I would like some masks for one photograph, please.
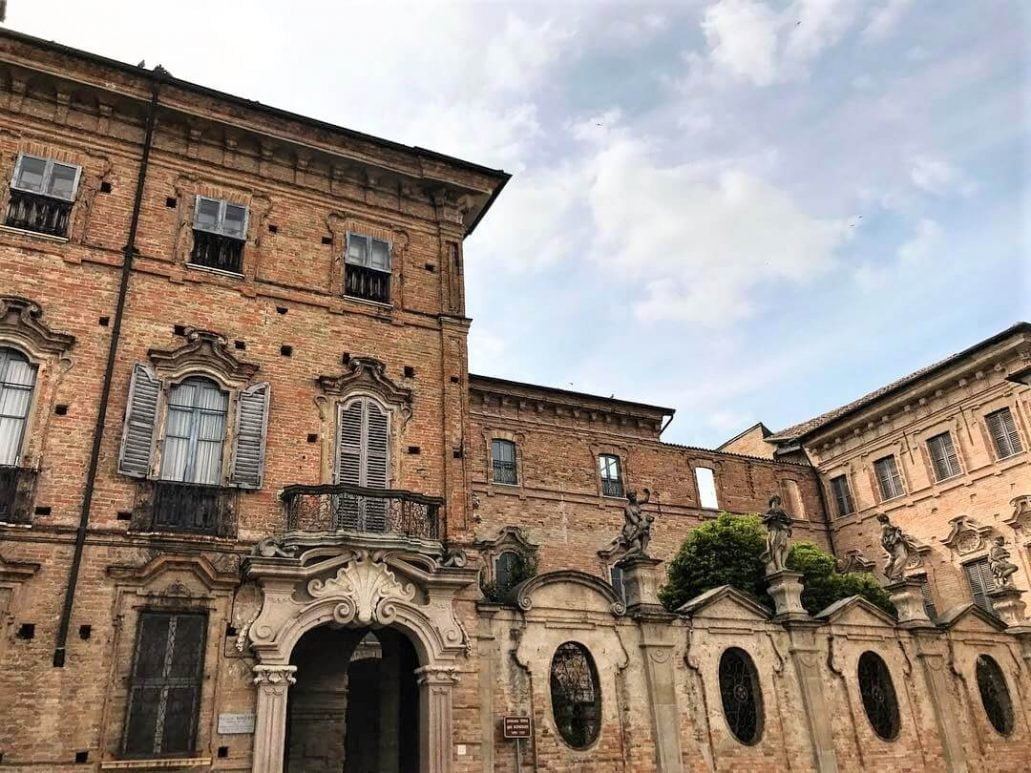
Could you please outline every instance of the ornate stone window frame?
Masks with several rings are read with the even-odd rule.
[[[386,311],[405,309],[405,291],[406,267],[410,237],[406,230],[375,222],[350,213],[332,212],[326,218],[325,222],[332,239],[332,258],[328,277],[329,291],[346,302],[381,308]],[[347,236],[350,232],[386,241],[391,244],[391,292],[389,304],[379,303],[349,296],[344,293],[345,283]]]
[[[496,573],[496,561],[503,553],[514,552],[526,559],[535,560],[539,557],[539,545],[528,538],[524,530],[520,526],[509,525],[501,528],[496,538],[492,540],[479,540],[474,543],[483,558],[484,566],[481,570],[481,585],[486,581],[493,582],[497,580]]]
[[[915,433],[912,437],[912,441],[918,450],[918,455],[929,486],[946,487],[962,479],[968,473],[967,449],[963,441],[963,430],[962,417],[961,413],[956,414],[926,427]],[[940,480],[937,478],[930,452],[929,442],[932,438],[945,433],[949,435],[954,449],[960,469],[956,474]]]
[[[390,481],[400,480],[401,447],[406,426],[412,415],[413,397],[411,390],[402,388],[387,376],[385,363],[375,358],[364,356],[347,358],[344,373],[335,376],[321,375],[315,379],[321,393],[314,398],[320,417],[320,429],[322,460],[321,468],[323,481],[333,481],[336,452],[337,423],[340,407],[359,397],[367,397],[379,403],[390,414],[389,467]]]
[[[968,515],[959,515],[949,520],[950,528],[949,534],[940,540],[962,564],[985,557],[990,546],[990,539],[994,534],[994,528],[984,525]]]
[[[41,306],[30,299],[13,295],[0,295],[0,347],[9,347],[23,354],[36,368],[36,382],[29,408],[19,461],[19,467],[39,470],[43,458],[57,390],[65,374],[74,363],[68,355],[76,340],[73,335],[53,331],[42,321],[43,311]]]

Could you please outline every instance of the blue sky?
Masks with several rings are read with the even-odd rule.
[[[7,23],[11,28],[134,63],[162,64],[179,77],[384,137],[449,153],[513,173],[513,180],[466,245],[471,365],[475,372],[676,407],[678,415],[664,437],[673,442],[713,446],[760,419],[775,430],[828,409],[1031,316],[1031,163],[1028,156],[1031,13],[1023,2],[943,0],[704,0],[673,3],[342,3],[58,2],[10,0]]]

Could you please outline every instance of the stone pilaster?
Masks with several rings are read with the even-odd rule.
[[[927,631],[914,631],[914,639],[917,649],[916,661],[927,689],[928,702],[932,709],[942,746],[944,762],[948,773],[966,773],[968,768],[955,718],[961,714],[955,707],[950,689],[951,676],[948,672],[946,654],[943,650],[940,638],[934,630]]]
[[[296,665],[269,665],[259,664],[254,667],[254,684],[258,687],[256,717],[252,763],[252,773],[280,773],[283,769],[287,713],[287,695],[289,686],[295,682]]]
[[[801,598],[803,587],[801,580],[803,574],[787,570],[780,570],[766,575],[769,595],[773,598],[775,606],[774,620],[779,622],[788,621],[810,621],[810,617],[802,605]]]
[[[815,625],[812,621],[806,622],[787,619],[785,624],[790,635],[790,658],[797,682],[812,746],[814,769],[820,773],[837,773],[837,766],[830,712],[824,696],[822,679],[825,662],[824,653],[815,642]],[[788,582],[789,594],[792,585]]]
[[[457,683],[457,669],[453,666],[430,665],[421,667],[415,670],[420,690],[420,722],[425,724],[420,735],[420,773],[451,773],[453,734],[452,701],[453,686]]]
[[[895,606],[898,616],[899,625],[906,627],[932,626],[932,624],[926,612],[921,583],[915,580],[904,579],[890,584],[885,587],[890,599]]]
[[[653,607],[638,607],[640,611],[636,616],[641,634],[640,644],[647,686],[656,758],[656,773],[679,773],[683,770],[679,726],[679,714],[676,696],[674,665],[675,641],[677,632],[682,630],[671,625],[677,616]]]

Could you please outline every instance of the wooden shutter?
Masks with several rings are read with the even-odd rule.
[[[270,388],[267,382],[250,387],[241,393],[238,402],[236,436],[231,478],[233,483],[246,488],[260,488],[262,483],[267,427],[267,422]]]
[[[969,583],[974,603],[989,612],[993,612],[993,608],[989,594],[995,587],[994,580],[988,567],[988,559],[983,559],[963,565]]]
[[[357,400],[346,407],[341,407],[338,420],[336,483],[351,485],[361,485],[362,420],[363,408],[363,401]]]
[[[365,479],[363,485],[373,488],[387,488],[389,480],[388,467],[389,458],[389,414],[373,401],[365,401],[367,414]]]
[[[150,467],[154,433],[157,421],[157,409],[160,390],[160,382],[149,366],[138,363],[133,367],[126,409],[118,469],[121,474],[142,478],[147,477]]]
[[[138,626],[136,648],[128,700],[123,747],[126,754],[143,756],[177,754],[187,755],[194,752],[203,672],[207,615],[196,613],[145,612],[141,613]]]
[[[959,462],[949,432],[928,439],[928,444],[936,479],[940,481],[952,477],[960,472]]]
[[[1011,412],[1007,407],[989,414],[986,418],[996,451],[999,458],[1004,458],[1020,452],[1022,448],[1014,419]]]

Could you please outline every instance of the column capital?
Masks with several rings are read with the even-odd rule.
[[[284,689],[297,681],[294,675],[298,667],[294,665],[270,665],[258,664],[253,667],[254,677],[252,682],[261,688]]]
[[[415,672],[417,678],[418,684],[441,685],[450,686],[458,683],[457,666],[426,665],[416,669]]]

